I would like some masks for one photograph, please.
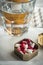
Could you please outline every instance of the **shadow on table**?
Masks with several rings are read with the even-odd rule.
[[[16,55],[13,50],[11,53],[11,55],[14,59],[16,61],[23,61],[17,56]]]

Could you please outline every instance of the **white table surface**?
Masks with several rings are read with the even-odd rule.
[[[14,44],[20,40],[24,38],[29,38],[33,40],[34,42],[38,42],[37,41],[38,34],[43,32],[43,28],[29,28],[28,32],[27,32],[21,36],[17,37],[13,36],[11,36],[6,32],[4,31],[2,26],[0,26],[0,64],[1,65],[2,62],[2,64],[6,64],[6,63],[11,65],[12,63],[15,64],[19,65],[20,64],[25,65],[23,64],[27,65],[25,64],[29,65],[33,64],[31,65],[43,65],[43,49],[39,49],[39,51],[38,55],[31,60],[26,62],[25,60],[24,62],[17,57],[15,56],[13,50],[14,52]],[[6,61],[6,62],[5,63],[5,61]]]

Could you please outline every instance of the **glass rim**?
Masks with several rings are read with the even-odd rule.
[[[23,8],[20,10],[10,10],[10,12],[5,10],[4,11],[4,6],[2,4],[2,9],[1,7],[2,12],[6,12],[12,14],[17,14],[15,13],[19,14],[20,13],[21,14],[26,12],[28,12],[23,9],[25,8]],[[17,4],[21,5],[22,8],[24,4],[26,4],[24,5],[32,3],[34,5],[36,0],[30,0],[30,2],[24,3],[19,3],[15,2],[5,1],[3,0],[5,6],[6,5],[11,4],[9,5],[14,4],[16,5]],[[7,9],[7,6],[6,7]]]
[[[14,2],[6,0],[4,1],[5,0],[1,1],[0,2],[11,3],[15,3],[20,4],[29,3],[37,0],[31,0],[27,2]]]

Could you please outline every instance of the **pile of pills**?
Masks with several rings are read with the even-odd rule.
[[[23,40],[16,44],[15,46],[17,49],[17,51],[23,54],[28,53],[32,53],[38,48],[34,42],[33,42],[29,39],[23,39]]]

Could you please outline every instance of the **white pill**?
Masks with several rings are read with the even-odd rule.
[[[26,44],[25,46],[26,50],[28,48],[28,44]]]
[[[20,44],[16,44],[16,47],[20,47]]]
[[[27,51],[28,53],[32,53],[34,51],[32,49],[28,49]]]
[[[34,49],[35,43],[32,43],[31,47],[32,45],[32,49],[33,47]]]

